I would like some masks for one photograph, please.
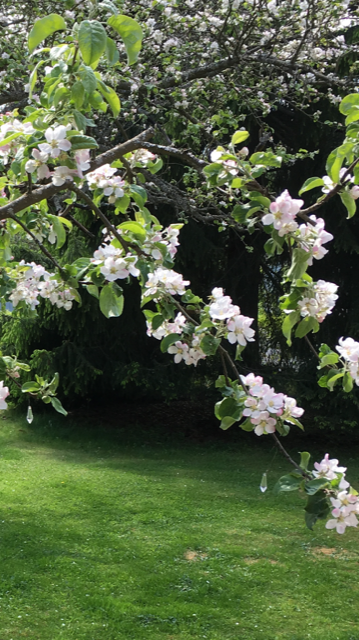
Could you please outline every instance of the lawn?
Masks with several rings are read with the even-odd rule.
[[[313,533],[305,528],[301,510],[302,498],[294,493],[276,499],[270,491],[262,495],[258,487],[262,473],[274,458],[271,443],[240,432],[226,442],[195,444],[170,435],[160,440],[144,431],[132,437],[133,429],[101,433],[77,427],[57,417],[42,417],[28,427],[24,418],[8,415],[0,421],[0,639],[5,640],[24,638],[36,640],[184,640],[206,638],[210,640],[358,640],[359,562],[358,532],[353,529],[343,536],[327,531],[321,522]],[[339,461],[348,466],[348,477],[359,487],[359,470],[352,452],[342,453]],[[270,485],[289,468],[277,454],[269,478]]]

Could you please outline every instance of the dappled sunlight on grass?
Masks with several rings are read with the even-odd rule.
[[[313,533],[305,528],[302,511],[303,499],[294,493],[277,499],[269,491],[262,496],[258,487],[261,475],[274,456],[270,447],[242,447],[239,433],[238,446],[188,445],[174,441],[154,445],[82,431],[64,431],[56,421],[51,429],[25,427],[14,418],[0,424],[0,618],[1,640],[27,637],[36,640],[130,640],[180,640],[203,638],[217,640],[301,640],[308,637],[317,640],[356,640],[359,636],[357,613],[359,555],[356,530],[342,537],[326,530],[321,522]],[[288,467],[278,457],[269,476],[271,486]]]

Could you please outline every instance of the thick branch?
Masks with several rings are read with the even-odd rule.
[[[173,147],[158,145],[151,143],[146,143],[142,144],[142,148],[148,149],[150,151],[159,155],[172,156],[188,164],[193,167],[198,171],[201,172],[208,163],[195,157],[194,155],[189,152],[184,151],[177,149]]]
[[[54,196],[58,192],[65,190],[69,187],[69,181],[66,181],[64,185],[60,186],[56,186],[52,183],[38,188],[5,205],[0,208],[0,220],[10,217],[32,205],[39,203],[42,200],[47,200]],[[131,139],[98,156],[93,160],[89,169],[83,172],[85,174],[98,168],[107,163],[111,164],[115,160],[128,153],[142,147],[144,143],[154,135],[154,129],[150,128],[145,131],[134,138]]]

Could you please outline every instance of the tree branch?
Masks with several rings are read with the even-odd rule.
[[[73,191],[88,204],[88,206],[92,209],[105,225],[106,227],[114,236],[120,243],[123,248],[126,252],[130,251],[130,247],[128,243],[124,240],[118,232],[116,228],[111,223],[108,219],[95,204],[89,196],[76,186],[70,183],[69,188]]]
[[[26,225],[14,214],[10,216],[19,226],[21,226],[24,230],[33,240],[37,244],[44,255],[52,261],[52,262],[58,269],[62,275],[64,272],[61,266],[52,255],[41,242],[36,237]]]
[[[51,183],[40,187],[1,207],[0,208],[0,220],[8,218],[32,205],[36,204],[42,200],[47,200],[59,192],[69,188],[69,181],[67,180],[64,185],[56,186]],[[152,127],[137,136],[129,140],[98,156],[93,160],[89,169],[83,172],[84,175],[108,163],[110,164],[115,160],[128,153],[138,148],[142,148],[145,142],[154,135],[154,130]]]

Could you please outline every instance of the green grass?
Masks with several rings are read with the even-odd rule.
[[[210,640],[357,640],[359,636],[358,606],[359,592],[358,532],[350,529],[344,537],[325,530],[322,522],[312,533],[305,528],[301,510],[302,498],[293,493],[276,499],[269,490],[264,496],[258,491],[259,479],[274,455],[269,441],[239,436],[226,443],[189,444],[169,436],[161,443],[148,443],[152,436],[144,431],[133,439],[126,430],[105,435],[72,427],[64,431],[57,419],[42,418],[29,429],[23,418],[10,417],[0,423],[0,640],[27,638],[35,640],[185,640],[206,638]],[[340,458],[341,464],[348,464],[350,477],[358,487],[358,467],[345,452]],[[270,483],[289,468],[277,455]]]

